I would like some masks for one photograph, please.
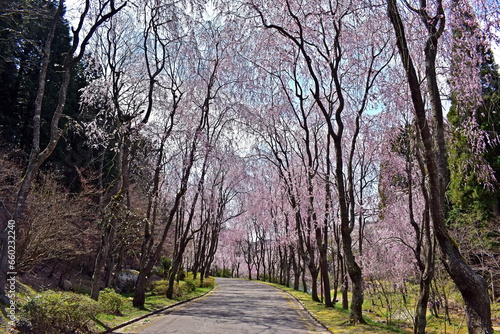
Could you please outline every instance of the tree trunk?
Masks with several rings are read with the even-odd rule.
[[[305,266],[300,266],[301,273],[301,277],[303,286],[303,291],[306,293],[308,293],[308,289],[307,285],[306,276],[305,277],[306,271]]]
[[[417,149],[416,156],[421,174],[420,188],[425,202],[421,231],[420,232],[414,219],[413,210],[413,194],[410,182],[409,197],[409,209],[411,222],[417,231],[417,241],[416,254],[421,273],[420,282],[420,295],[416,309],[414,334],[425,334],[427,320],[426,316],[430,292],[431,284],[433,279],[435,260],[435,248],[430,226],[430,219],[429,196],[426,184],[426,173],[425,166],[419,151]],[[409,164],[408,176],[412,175],[411,168],[411,163]],[[423,259],[420,257],[423,250]]]
[[[199,234],[198,242],[194,243],[196,247],[195,246],[194,263],[192,269],[194,277],[194,279],[196,279],[198,274],[198,271],[202,272],[203,271],[202,266],[203,261],[204,263],[204,256],[205,258],[207,240],[208,230],[208,226],[207,222],[204,222],[204,227],[203,225],[202,230]],[[200,275],[203,276],[203,274]]]
[[[425,272],[422,277],[420,281],[420,294],[416,309],[415,321],[414,334],[425,334],[426,330],[426,326],[427,320],[426,315],[430,292],[430,285],[432,280],[432,276]]]
[[[109,256],[109,250],[113,232],[115,229],[108,225],[102,236],[101,246],[95,261],[94,272],[92,277],[91,298],[97,301],[99,297],[99,292],[101,288],[101,284],[103,271],[106,261]]]
[[[312,300],[320,303],[322,301],[321,300],[318,295],[318,279],[319,271],[316,266],[316,264],[311,261],[309,265],[308,266],[311,276],[312,281],[311,282],[311,292]]]
[[[324,295],[325,301],[325,306],[330,308],[334,306],[331,295],[330,279],[329,277],[328,264],[325,257],[325,260],[320,262],[320,269],[323,286]]]
[[[279,270],[278,281],[280,285],[285,285],[285,279],[286,275],[285,273],[287,269],[287,264],[286,249],[284,255],[283,252],[281,245],[278,245],[278,250],[279,266]]]
[[[341,288],[342,298],[342,307],[344,310],[348,310],[349,308],[348,289],[349,291],[349,281],[348,276],[345,269],[345,265],[346,264],[342,263],[342,270],[341,274],[342,278],[342,284]]]
[[[420,87],[420,83],[408,49],[404,27],[397,6],[396,0],[388,0],[388,14],[394,28],[398,48],[406,73],[418,126],[419,134],[424,145],[425,161],[429,177],[430,209],[435,233],[443,258],[443,264],[461,293],[465,303],[468,329],[470,334],[489,334],[493,333],[491,317],[490,301],[485,280],[468,266],[460,253],[458,247],[449,234],[446,225],[445,200],[443,181],[448,173],[441,169],[446,168],[442,161],[442,153],[444,149],[442,140],[434,140],[430,130],[423,97]],[[436,52],[437,40],[439,36],[430,33],[426,47],[425,52]],[[437,86],[436,73],[432,73],[433,64],[426,64],[427,71],[432,71],[427,73],[429,85]],[[431,87],[430,92],[434,94],[432,101],[438,100],[438,87]],[[442,126],[442,119],[437,118],[436,124]],[[442,117],[442,112],[435,112],[435,117]],[[436,152],[433,147],[436,142],[440,146]],[[426,56],[426,62],[432,61],[432,57]],[[438,129],[437,134],[441,133],[443,129]],[[433,109],[439,106],[433,105]]]
[[[284,285],[288,287],[291,287],[291,278],[292,270],[291,257],[287,254],[285,260],[287,264],[286,263],[285,283]],[[288,253],[287,251],[284,253]]]
[[[137,281],[136,280],[135,290],[133,302],[134,307],[138,307],[143,308],[145,303],[145,293],[146,289],[147,277],[141,270],[139,274]]]
[[[178,272],[180,268],[181,260],[177,257],[176,257],[173,262],[169,277],[169,282],[166,294],[167,299],[172,299],[173,297],[174,287],[176,279],[178,275]]]
[[[320,238],[318,242],[319,256],[319,263],[321,276],[323,287],[325,302],[325,306],[330,308],[334,306],[332,302],[330,287],[330,279],[329,275],[328,266],[327,252],[326,245],[321,241],[322,237],[321,232],[316,231],[317,241],[319,237]],[[317,227],[316,230],[320,229],[320,227]]]
[[[297,291],[300,289],[300,273],[301,273],[299,265],[297,264],[297,260],[295,254],[295,250],[294,252],[293,246],[290,246],[290,261],[292,262],[294,277],[294,284],[293,289]]]
[[[330,149],[331,137],[327,135],[326,154],[326,165],[327,163],[325,189],[326,197],[324,209],[325,213],[324,221],[322,227],[318,226],[316,228],[316,237],[320,258],[320,266],[321,276],[323,281],[325,301],[325,306],[331,308],[335,307],[332,298],[331,293],[330,276],[328,268],[328,246],[329,238],[328,233],[329,231],[328,226],[330,218],[331,205],[332,201],[331,184],[331,166]]]
[[[252,280],[252,276],[251,269],[250,265],[247,265],[249,274],[248,275],[248,279],[251,280]]]
[[[113,255],[111,254],[108,258],[108,260],[105,267],[104,280],[104,287],[106,288],[111,287],[112,284],[113,272],[115,265],[115,260]]]
[[[348,199],[346,198],[346,194],[343,167],[342,148],[341,136],[333,137],[336,154],[336,175],[338,198],[340,209],[340,221],[341,223],[340,230],[342,238],[342,247],[346,268],[352,283],[352,296],[350,312],[350,322],[353,324],[360,323],[365,324],[362,313],[362,307],[364,299],[363,294],[363,279],[361,269],[357,263],[354,254],[352,246],[352,239],[351,235],[352,229],[349,217],[348,206]]]

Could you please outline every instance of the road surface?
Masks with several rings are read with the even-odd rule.
[[[118,331],[122,333],[161,334],[181,333],[186,334],[216,333],[227,334],[248,334],[329,333],[322,326],[312,319],[306,311],[292,298],[280,290],[262,283],[242,280],[217,278],[218,288],[210,294],[199,299],[173,308],[161,315],[150,318],[147,323],[141,322]]]

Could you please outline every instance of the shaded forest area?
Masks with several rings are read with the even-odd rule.
[[[98,300],[106,287],[132,294],[134,308],[143,308],[156,280],[163,279],[161,293],[174,299],[186,274],[201,287],[209,274],[265,280],[309,292],[312,299],[330,309],[338,305],[349,311],[350,324],[364,324],[368,318],[424,334],[435,318],[472,333],[492,333],[500,324],[500,195],[498,177],[500,170],[500,76],[491,46],[498,45],[499,7],[491,2],[443,1],[278,2],[250,1],[87,1],[66,7],[65,1],[0,1],[0,213],[2,236],[0,301],[10,306],[8,280],[13,272],[17,281],[38,290],[72,290]],[[126,276],[132,276],[131,286],[121,289]]]

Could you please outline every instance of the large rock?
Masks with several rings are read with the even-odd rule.
[[[139,271],[131,269],[126,269],[122,270],[116,275],[115,280],[115,286],[118,293],[130,293],[134,291],[135,286],[139,273]]]
[[[68,280],[64,280],[60,282],[60,286],[63,291],[71,291],[73,290],[73,286],[71,282]]]
[[[150,283],[158,281],[163,279],[163,278],[155,274],[154,274],[148,277],[148,283]]]

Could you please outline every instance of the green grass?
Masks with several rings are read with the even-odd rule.
[[[398,333],[405,334],[413,333],[411,319],[404,321],[399,321],[393,320],[391,325],[386,325],[387,314],[388,310],[379,303],[376,307],[378,299],[366,293],[363,308],[365,312],[364,317],[367,323],[366,325],[349,325],[349,310],[342,309],[340,305],[336,303],[335,308],[327,308],[321,303],[314,302],[309,294],[276,284],[271,283],[267,283],[280,289],[288,293],[298,299],[311,314],[331,331],[336,334],[351,334],[363,333],[367,334],[376,333]],[[428,313],[428,321],[426,331],[429,334],[439,334],[443,333],[456,334],[466,334],[467,330],[463,310],[456,309],[451,315],[451,324],[445,320],[444,315],[437,318]],[[406,311],[410,317],[414,308],[415,296],[412,292],[407,298],[407,306],[402,306],[403,302],[401,296],[392,296],[396,302],[394,310],[400,310],[406,307]],[[449,296],[454,307],[461,304],[461,299],[459,293],[450,292]],[[492,319],[497,319],[500,314],[500,304],[497,303],[492,305]],[[494,327],[494,333],[500,333],[500,327]]]
[[[367,322],[367,325],[349,325],[349,310],[344,310],[337,304],[334,309],[327,308],[321,303],[314,302],[309,294],[276,284],[271,283],[267,283],[280,289],[288,293],[298,299],[310,313],[330,331],[337,334],[355,334],[360,333],[364,334],[381,333],[412,333],[412,331],[405,330],[383,324],[370,319],[369,317],[364,317]]]
[[[270,284],[287,292],[300,300],[305,307],[311,313],[332,332],[337,334],[372,333],[413,333],[411,318],[405,321],[398,321],[393,318],[392,325],[388,325],[384,322],[387,319],[388,309],[380,304],[374,308],[379,299],[365,292],[365,302],[363,306],[364,311],[369,311],[369,313],[363,315],[368,325],[349,325],[349,311],[341,308],[338,304],[332,309],[325,308],[324,304],[314,302],[309,294],[286,287],[275,284]],[[453,286],[451,282],[448,282],[447,290],[450,304],[452,310],[450,315],[451,321],[446,321],[443,314],[438,318],[432,316],[428,311],[426,333],[431,334],[439,334],[443,333],[456,334],[467,334],[467,330],[463,307],[463,303],[459,293]],[[416,302],[416,293],[418,293],[418,287],[410,287],[405,306],[400,294],[389,294],[395,303],[394,310],[401,312],[405,310],[409,317],[413,316],[414,305]],[[500,303],[494,303],[491,306],[494,323],[494,333],[500,333]]]

